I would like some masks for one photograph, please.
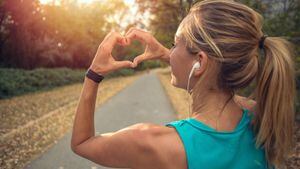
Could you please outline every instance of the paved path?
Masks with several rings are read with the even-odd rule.
[[[141,122],[148,122],[158,124],[163,124],[177,119],[173,109],[156,74],[152,72],[148,74],[143,75],[132,84],[109,100],[98,109],[96,110],[95,117],[95,131],[99,133],[103,133],[115,131],[133,124]],[[51,148],[37,159],[33,161],[25,168],[30,169],[107,169],[107,168],[94,163],[75,154],[70,150],[71,131],[70,131]],[[101,95],[97,96],[101,98]]]

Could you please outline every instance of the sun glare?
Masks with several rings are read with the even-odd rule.
[[[102,1],[100,0],[77,0],[78,3],[90,3],[96,1]],[[42,4],[46,4],[53,3],[53,0],[39,0]],[[124,0],[125,3],[130,4],[134,3],[134,0]]]
[[[94,1],[97,1],[95,0],[77,0],[78,3],[90,3]],[[44,4],[52,3],[54,1],[52,0],[40,0],[41,3]]]
[[[125,4],[129,7],[129,11],[126,15],[122,23],[120,23],[120,25],[123,29],[124,28],[129,24],[127,23],[132,23],[136,21],[139,17],[143,17],[142,21],[143,20],[146,21],[148,17],[149,19],[149,15],[148,13],[144,13],[143,16],[137,14],[138,10],[138,6],[135,2],[135,0],[123,0]],[[95,2],[103,3],[107,3],[111,0],[77,0],[75,1],[79,4],[89,4]],[[45,4],[60,5],[62,0],[39,0],[41,4]],[[119,13],[115,14],[118,15],[118,14]],[[111,19],[114,20],[114,18]],[[148,24],[146,23],[145,23],[146,25]]]

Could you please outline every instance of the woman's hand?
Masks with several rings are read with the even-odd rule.
[[[97,50],[96,54],[89,68],[98,73],[102,75],[105,75],[113,71],[123,68],[133,68],[133,62],[129,61],[117,61],[113,58],[111,53],[114,46],[117,44],[124,46],[127,45],[126,40],[120,33],[113,31],[112,31],[108,34],[107,34],[102,42],[99,46]]]
[[[136,57],[133,62],[135,67],[141,62],[146,60],[159,59],[168,63],[169,63],[169,49],[166,48],[155,39],[150,33],[140,29],[136,28],[130,28],[128,32],[127,32],[125,36],[127,41],[126,40],[126,45],[128,45],[130,44],[132,40],[138,40],[141,42],[146,44],[145,52],[142,54]]]

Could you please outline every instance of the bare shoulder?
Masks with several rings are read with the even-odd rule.
[[[165,127],[167,126],[151,123],[137,123],[135,124],[130,126],[123,129],[121,130],[132,129],[137,129],[141,131],[147,132],[147,134],[149,134],[153,136],[158,136],[166,134],[169,134],[173,132],[175,130],[169,127]]]
[[[178,137],[176,130],[174,128],[156,124],[152,123],[138,123],[124,129],[136,129],[140,131],[140,134],[147,135],[148,139],[149,137],[150,142],[153,142],[153,144],[158,145],[157,143],[160,142],[169,142],[172,140],[176,139],[176,137]]]
[[[137,123],[139,124],[135,124],[133,127],[137,128],[142,131],[146,131],[152,138],[153,139],[168,139],[173,137],[177,135],[177,134],[176,130],[172,127],[168,127],[163,125],[160,125],[152,123]]]
[[[141,129],[139,130],[146,131],[147,134],[149,139],[147,144],[148,148],[152,150],[155,159],[157,159],[157,164],[161,165],[159,166],[164,166],[164,168],[184,168],[186,165],[186,160],[184,147],[181,140],[179,135],[177,133],[176,129],[172,127],[167,127],[167,126],[150,123],[144,123],[140,124],[137,124],[136,128],[137,127]]]

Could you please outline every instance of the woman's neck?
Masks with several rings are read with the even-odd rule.
[[[203,92],[193,93],[192,96],[193,100],[192,105],[192,117],[198,114],[199,113],[203,113],[202,115],[208,114],[213,117],[217,117],[222,110],[223,108],[223,112],[226,111],[234,110],[236,111],[239,106],[235,102],[233,97],[230,97],[233,95],[229,92],[225,92],[213,90],[203,90]]]
[[[234,98],[235,97],[230,94],[228,94],[220,92],[217,92],[213,93],[207,94],[206,93],[205,98],[203,94],[202,97],[198,96],[197,99],[193,99],[192,109],[192,113],[191,118],[193,118],[203,122],[204,123],[217,131],[233,131],[236,127],[241,119],[243,114],[243,112],[240,106],[235,102]]]

